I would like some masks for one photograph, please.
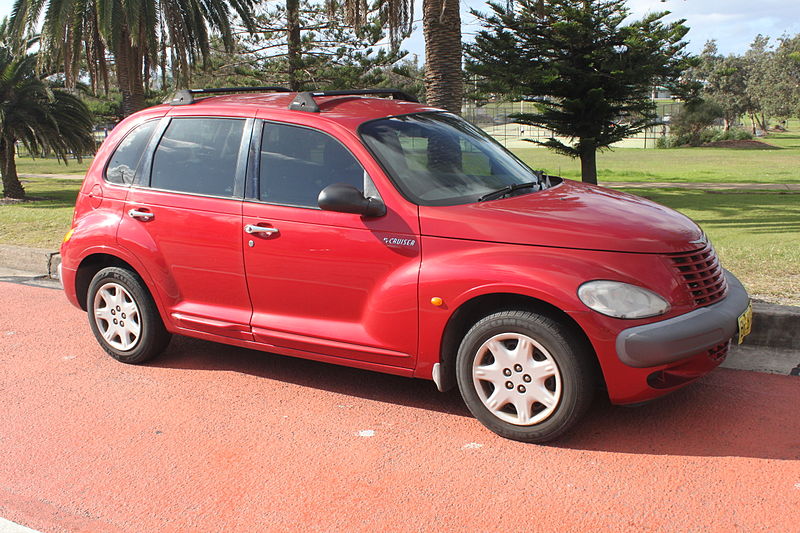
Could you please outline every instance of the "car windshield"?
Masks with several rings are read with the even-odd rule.
[[[540,189],[539,179],[534,172],[478,128],[455,115],[444,113],[424,113],[374,120],[361,125],[360,132],[366,144],[376,155],[402,193],[410,200],[420,205],[456,205],[509,195],[526,194]],[[490,195],[504,188],[508,188],[507,194]]]

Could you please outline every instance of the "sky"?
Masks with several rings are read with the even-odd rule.
[[[693,53],[700,53],[708,40],[716,39],[719,52],[726,55],[744,53],[757,34],[769,36],[774,40],[784,34],[794,35],[800,33],[800,0],[628,0],[627,4],[633,18],[638,19],[650,12],[670,11],[671,15],[664,20],[670,21],[683,18],[690,30],[685,38],[689,43],[688,50]],[[462,30],[464,41],[469,40],[480,28],[475,17],[469,13],[470,7],[482,11],[488,11],[484,0],[462,0]],[[415,0],[416,32],[402,45],[405,49],[424,57],[424,47],[421,26],[422,0]]]
[[[684,18],[690,30],[686,37],[689,42],[688,51],[699,54],[707,40],[716,39],[720,54],[742,54],[756,35],[762,34],[770,37],[774,40],[784,34],[794,35],[800,33],[800,1],[795,0],[628,0],[631,16],[639,18],[649,12],[667,10],[673,12],[668,20]],[[422,0],[415,0],[415,33],[401,45],[411,53],[419,56],[421,62],[425,58],[421,24]],[[475,17],[468,12],[470,8],[486,11],[484,0],[462,0],[462,23],[464,40],[468,41],[479,28]],[[0,0],[0,17],[10,15],[14,0]]]

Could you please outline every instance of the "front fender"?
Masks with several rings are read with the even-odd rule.
[[[675,302],[680,288],[661,255],[596,251],[427,237],[422,237],[423,256],[419,287],[420,317],[420,341],[415,376],[431,379],[434,364],[440,362],[443,337],[449,322],[458,309],[479,297],[494,294],[509,294],[522,296],[543,302],[569,315],[586,334],[596,351],[602,347],[594,341],[609,337],[619,320],[596,316],[576,296],[581,283],[595,279],[611,279],[647,287]],[[606,356],[598,353],[602,367]],[[441,305],[434,305],[433,298],[441,299]],[[486,309],[484,316],[498,309]],[[626,325],[636,325],[637,321],[628,321]]]

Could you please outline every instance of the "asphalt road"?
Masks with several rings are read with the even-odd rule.
[[[637,408],[613,407],[599,397],[586,420],[570,437],[552,446],[527,445],[498,438],[469,416],[457,393],[439,394],[430,383],[277,356],[176,337],[167,352],[148,366],[125,366],[106,356],[93,339],[84,314],[70,306],[59,291],[0,282],[0,516],[43,532],[239,531],[298,530],[335,531],[744,531],[797,532],[800,528],[800,378],[722,369],[661,401]]]

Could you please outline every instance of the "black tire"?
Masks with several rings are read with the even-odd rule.
[[[94,277],[89,285],[87,296],[87,310],[90,326],[97,340],[106,352],[120,362],[131,364],[142,363],[160,354],[169,343],[171,336],[165,327],[154,302],[144,283],[136,273],[124,268],[116,267],[108,267],[99,271]],[[126,319],[129,323],[124,330]]]
[[[456,370],[458,386],[465,403],[474,416],[489,429],[501,436],[514,440],[532,443],[539,443],[554,440],[569,430],[584,414],[590,405],[594,394],[595,378],[594,355],[584,342],[569,328],[546,316],[526,311],[512,310],[494,313],[478,321],[468,332],[462,341],[457,355]],[[494,400],[495,382],[501,385]],[[520,341],[525,343],[518,351]],[[520,402],[518,408],[511,402]],[[482,374],[476,377],[473,372]]]

